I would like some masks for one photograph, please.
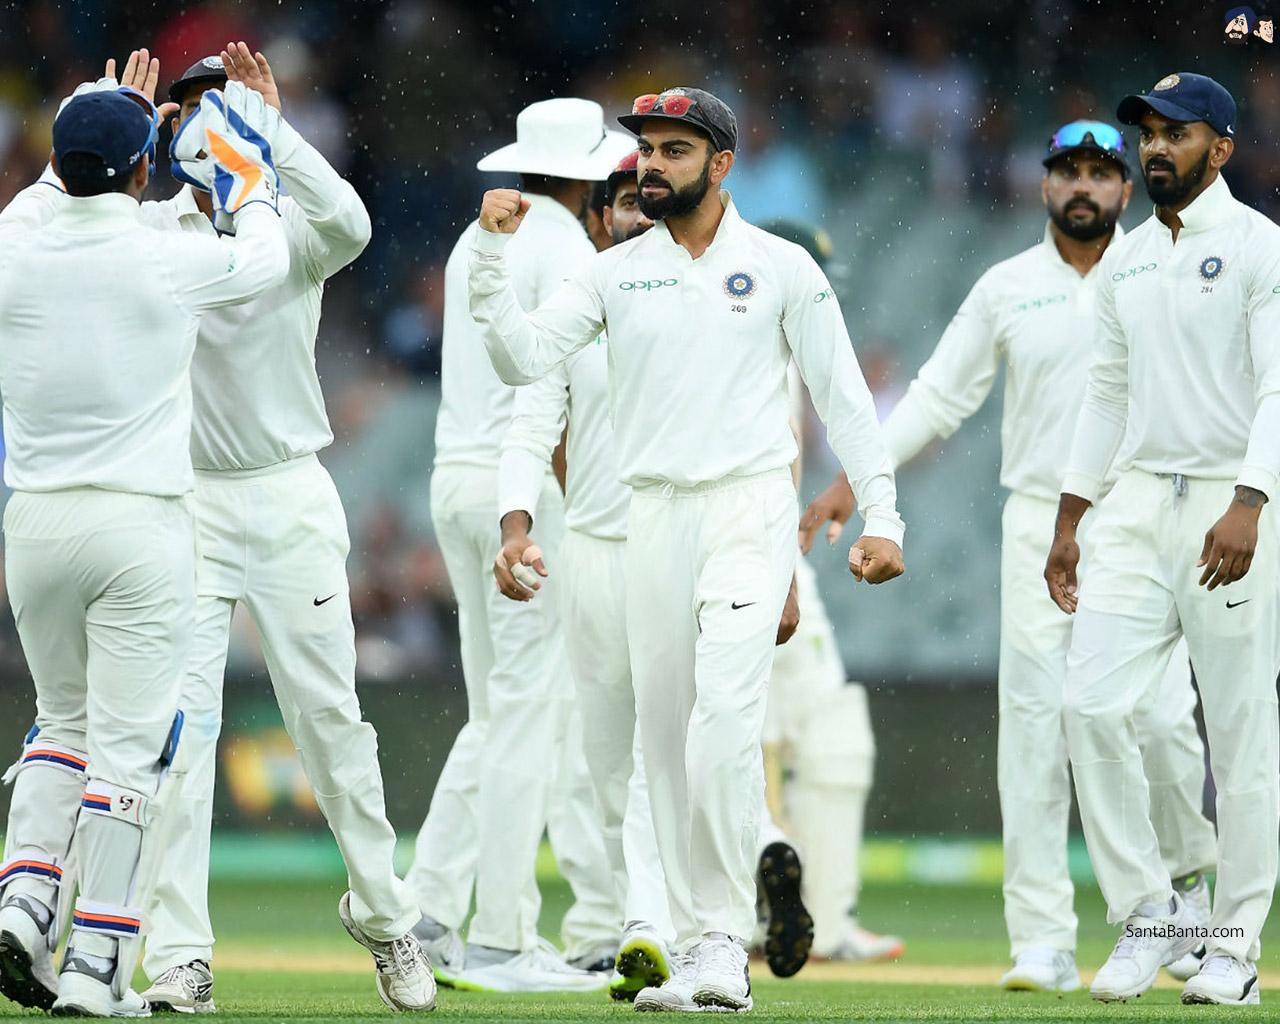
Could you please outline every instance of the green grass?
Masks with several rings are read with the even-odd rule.
[[[769,977],[763,966],[753,969],[756,1003],[753,1021],[842,1020],[889,1021],[1088,1021],[1111,1019],[1159,1022],[1235,1018],[1261,1019],[1268,1009],[1185,1007],[1177,1002],[1177,989],[1161,988],[1126,1006],[1094,1004],[1083,991],[1064,997],[1000,992],[994,985],[1008,958],[999,891],[986,886],[874,886],[864,893],[862,913],[866,925],[904,936],[908,952],[899,964],[882,966],[854,981],[815,980],[814,976],[781,981]],[[275,881],[255,884],[221,881],[212,886],[214,922],[219,938],[214,960],[219,1018],[240,1021],[294,1019],[344,1021],[387,1016],[374,991],[372,973],[337,921],[336,905],[343,889],[339,883]],[[441,991],[436,1018],[478,1021],[617,1021],[633,1019],[629,1004],[611,1005],[604,996],[499,996]],[[1106,924],[1097,890],[1087,889],[1078,894],[1081,967],[1091,971],[1104,960],[1116,935]],[[558,880],[544,883],[543,932],[554,937],[569,897],[567,887]],[[929,984],[929,969],[967,969],[975,982],[967,985]],[[1270,927],[1264,937],[1264,949],[1280,944],[1280,928]],[[17,1007],[0,1005],[0,1017],[16,1015]],[[1264,973],[1274,958],[1263,957]]]

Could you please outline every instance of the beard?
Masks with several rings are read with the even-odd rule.
[[[1206,149],[1201,159],[1183,176],[1178,176],[1172,162],[1153,157],[1143,168],[1144,181],[1150,198],[1156,206],[1165,207],[1178,205],[1195,191],[1200,186],[1207,171],[1210,150]],[[1167,170],[1170,180],[1165,184],[1154,185],[1150,179],[1149,173],[1153,164],[1158,169]]]
[[[670,217],[678,217],[689,213],[698,207],[709,191],[709,178],[710,158],[708,158],[698,179],[692,183],[679,189],[672,188],[669,182],[654,174],[647,173],[640,183],[640,191],[638,197],[638,204],[641,211],[645,216],[654,221]],[[664,185],[670,190],[663,197],[647,197],[642,189],[647,184]]]
[[[1121,211],[1118,203],[1113,209],[1105,210],[1091,200],[1079,197],[1075,197],[1059,208],[1050,208],[1050,219],[1062,233],[1075,240],[1090,241],[1113,232]],[[1087,221],[1078,221],[1071,219],[1069,215],[1072,210],[1081,207],[1090,210],[1094,215],[1092,219]]]
[[[642,224],[638,224],[632,227],[630,231],[624,232],[616,226],[613,231],[613,240],[615,244],[619,244],[637,237],[646,232],[650,228],[646,225]]]

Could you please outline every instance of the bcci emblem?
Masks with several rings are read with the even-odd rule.
[[[1222,258],[1210,256],[1204,259],[1199,266],[1199,273],[1202,279],[1206,282],[1212,283],[1219,277],[1224,268],[1224,262]]]
[[[727,295],[736,299],[744,299],[751,296],[756,291],[756,282],[752,275],[744,272],[737,272],[729,275],[724,281],[724,290]]]
[[[203,58],[201,62],[202,65],[212,71],[224,71],[225,67],[221,56],[216,55]]]

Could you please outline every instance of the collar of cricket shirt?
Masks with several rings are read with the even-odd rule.
[[[719,194],[724,212],[712,241],[699,259],[704,259],[721,245],[722,239],[731,238],[736,235],[743,221],[734,204],[729,190],[722,188]],[[674,247],[687,255],[687,250],[673,239],[665,220],[659,220],[648,234],[661,239],[666,245]]]
[[[532,192],[524,194],[530,203],[530,213],[534,215],[536,219],[554,219],[560,222],[562,227],[575,229],[585,236],[585,229],[581,223],[565,205],[551,197]]]
[[[95,233],[137,223],[139,218],[139,205],[136,199],[126,194],[114,192],[90,197],[73,197],[61,206],[56,216],[57,227],[64,230],[91,232]]]
[[[1235,199],[1220,172],[1218,178],[1178,214],[1184,231],[1196,232],[1208,230],[1218,225],[1228,216],[1235,206]]]

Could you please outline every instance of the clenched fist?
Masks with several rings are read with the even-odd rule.
[[[858,581],[873,584],[883,583],[903,574],[904,570],[903,553],[899,546],[892,541],[884,538],[863,535],[852,547],[849,556],[849,567],[851,572]]]
[[[483,197],[479,217],[479,224],[483,229],[491,232],[511,234],[517,230],[530,207],[530,201],[522,196],[518,190],[510,189],[494,189],[486,192]]]

